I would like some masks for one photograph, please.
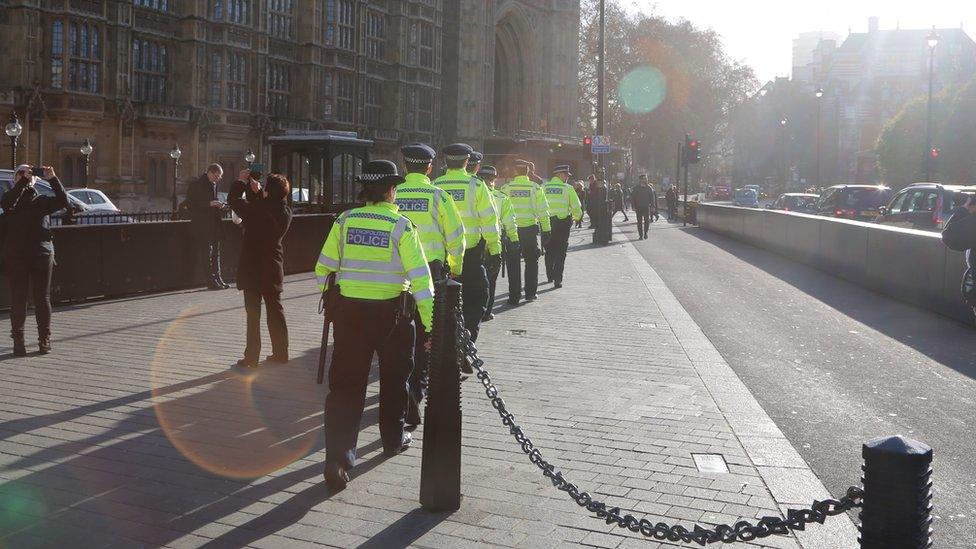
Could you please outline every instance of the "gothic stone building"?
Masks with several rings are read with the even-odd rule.
[[[198,174],[211,162],[220,162],[231,176],[244,164],[244,151],[251,147],[262,161],[272,158],[268,140],[274,136],[342,130],[371,141],[371,157],[394,157],[400,145],[417,140],[439,145],[456,139],[503,151],[529,141],[567,140],[576,131],[576,82],[579,0],[0,0],[0,31],[4,54],[0,59],[0,122],[16,112],[25,128],[18,145],[18,158],[27,162],[55,164],[69,185],[81,185],[86,179],[79,147],[87,137],[94,146],[87,181],[135,208],[167,204],[174,185],[174,163],[168,155],[175,143],[182,149],[180,176]],[[335,172],[311,170],[317,175],[305,184],[315,194],[320,172],[326,195],[348,202],[341,189],[328,190]],[[0,164],[7,167],[10,145],[4,144]]]

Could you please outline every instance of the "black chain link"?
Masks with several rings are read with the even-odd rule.
[[[595,518],[653,539],[704,545],[721,542],[750,541],[775,535],[785,535],[795,530],[804,530],[806,525],[812,523],[823,524],[827,517],[839,515],[860,506],[863,498],[863,488],[851,486],[843,498],[816,501],[807,509],[788,509],[786,518],[771,516],[763,517],[755,524],[742,520],[732,525],[725,524],[706,527],[696,524],[692,531],[680,525],[669,525],[663,522],[654,522],[628,514],[622,514],[619,507],[608,508],[607,504],[598,500],[569,481],[546,460],[515,420],[515,416],[508,411],[482,360],[477,356],[477,350],[471,341],[469,332],[464,328],[460,313],[457,313],[458,330],[457,347],[463,356],[463,360],[474,370],[494,408],[498,411],[503,424],[511,433],[531,462],[537,466],[556,488],[565,492],[580,506],[595,514]]]

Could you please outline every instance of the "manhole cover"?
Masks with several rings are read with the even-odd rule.
[[[705,473],[729,473],[729,469],[723,455],[718,454],[691,454],[698,470]]]
[[[513,329],[515,330],[509,330],[507,331],[508,335],[517,336],[523,336],[527,334],[527,330],[517,329]]]

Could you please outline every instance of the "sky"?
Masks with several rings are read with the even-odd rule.
[[[669,19],[685,18],[701,27],[712,28],[722,36],[729,55],[752,66],[762,82],[778,76],[789,76],[791,69],[792,41],[799,33],[809,31],[833,31],[845,38],[849,29],[853,32],[866,32],[869,16],[879,16],[881,29],[908,28],[958,28],[961,23],[970,35],[976,38],[976,1],[970,0],[818,0],[619,0],[630,10],[658,13]]]

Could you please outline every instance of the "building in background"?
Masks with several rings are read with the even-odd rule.
[[[358,138],[372,141],[371,156],[395,158],[402,143],[465,140],[484,147],[486,138],[517,141],[522,132],[567,136],[576,130],[578,0],[53,0],[6,4],[0,21],[0,31],[8,48],[0,61],[0,118],[5,122],[14,110],[26,128],[19,142],[18,159],[56,164],[69,185],[81,185],[86,176],[79,148],[87,137],[94,146],[87,180],[136,210],[168,206],[174,183],[174,163],[168,154],[176,143],[182,150],[180,176],[198,173],[212,160],[221,163],[231,178],[244,164],[244,151],[252,147],[260,162],[270,163],[269,136],[309,134],[314,139],[329,138],[333,131],[354,132]],[[335,202],[347,202],[355,163],[299,157],[275,159],[273,168],[286,170],[315,196],[324,194]],[[0,158],[11,158],[5,142]]]
[[[820,76],[816,70],[822,66],[821,62],[824,43],[831,44],[835,47],[842,37],[835,32],[815,31],[802,33],[793,41],[792,56],[792,78],[796,80],[814,82],[818,80]]]
[[[823,40],[816,44],[806,65],[794,68],[794,78],[812,93],[819,88],[824,89],[823,109],[824,125],[834,130],[824,134],[826,146],[836,149],[835,165],[826,167],[837,182],[877,182],[875,146],[884,126],[909,102],[928,93],[930,51],[926,42],[932,29],[881,29],[878,18],[870,18],[867,33],[850,33],[844,41]],[[935,29],[940,38],[934,57],[934,74],[935,94],[950,86],[966,83],[976,75],[976,43],[961,29]]]

